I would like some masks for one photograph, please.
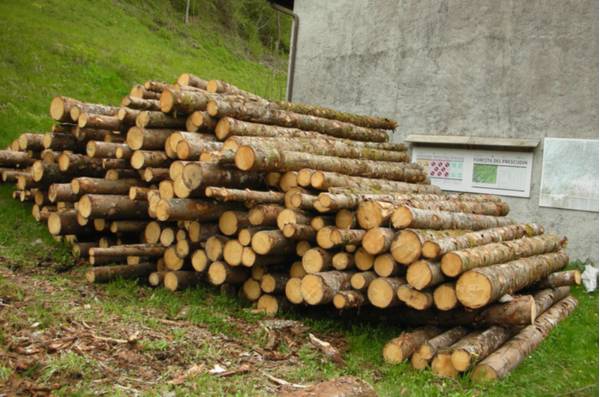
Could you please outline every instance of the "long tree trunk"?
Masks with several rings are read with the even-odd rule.
[[[406,229],[399,232],[394,239],[390,247],[390,251],[396,261],[405,265],[409,265],[420,258],[421,256],[424,245],[428,240],[435,239],[444,238],[452,236],[460,236],[466,233],[464,230],[438,230],[416,229]]]
[[[544,230],[542,226],[537,224],[514,224],[511,225],[468,233],[456,237],[452,236],[430,239],[423,244],[423,256],[430,259],[438,258],[451,251],[455,251],[497,242],[514,240],[526,236],[531,237],[543,234]]]
[[[568,271],[556,272],[549,275],[538,283],[533,286],[536,289],[551,288],[555,288],[565,286],[577,285],[581,284],[581,274],[579,270],[570,270]]]
[[[229,169],[225,169],[215,165],[198,162],[192,162],[184,165],[182,176],[185,184],[189,189],[193,190],[203,186],[213,186],[243,188],[256,188],[264,185],[264,174],[248,172],[244,172],[237,170]]]
[[[404,151],[397,151],[385,149],[387,143],[381,143],[381,148],[377,147],[378,143],[363,143],[354,141],[323,137],[313,137],[309,138],[297,137],[289,137],[280,135],[275,137],[240,137],[236,136],[228,138],[227,143],[235,143],[237,147],[245,146],[258,147],[267,146],[272,149],[303,152],[318,155],[325,155],[346,158],[365,159],[370,160],[394,162],[406,162],[410,161],[408,154]]]
[[[478,230],[504,226],[514,223],[512,219],[505,217],[472,214],[456,212],[440,211],[413,208],[408,206],[404,206],[397,209],[394,215],[397,216],[393,225],[394,228],[400,229],[409,228],[432,229],[440,230],[445,229],[455,229]]]
[[[143,264],[131,265],[101,266],[92,268],[86,272],[86,278],[89,283],[102,283],[109,282],[118,278],[129,279],[135,279],[147,277],[151,273],[156,270],[156,265],[153,263],[141,263]]]
[[[441,269],[446,276],[455,277],[464,272],[475,268],[488,266],[503,263],[521,258],[553,252],[560,250],[566,243],[566,237],[545,234],[540,236],[521,238],[517,240],[489,244],[447,253],[441,258]]]
[[[497,326],[493,326],[481,332],[475,332],[460,340],[447,349],[451,352],[451,358],[452,364],[457,371],[462,372],[466,371],[479,361],[485,358],[499,347],[514,334],[513,330]]]
[[[141,201],[131,201],[127,195],[108,195],[86,194],[79,201],[77,210],[80,215],[86,218],[123,219],[144,219],[148,218],[148,203]]]
[[[142,111],[136,118],[136,126],[140,128],[150,128],[165,129],[169,128],[174,129],[185,129],[186,125],[186,119],[181,117],[179,118],[168,115],[159,111]]]
[[[217,221],[223,212],[230,210],[238,209],[237,205],[229,203],[221,203],[198,199],[184,199],[175,198],[167,200],[161,199],[156,210],[157,219],[163,221],[169,220],[176,221],[181,221],[190,220],[188,221],[212,222]]]
[[[577,300],[573,297],[567,297],[554,305],[544,313],[537,318],[534,324],[524,328],[519,333],[476,366],[472,372],[471,377],[474,381],[479,382],[500,379],[507,375],[510,371],[518,366],[548,335],[553,328],[561,321],[570,315],[577,305]]]
[[[136,179],[119,179],[114,181],[100,178],[79,177],[73,179],[71,182],[71,188],[74,194],[103,194],[124,195],[128,195],[129,191],[132,186],[139,186],[142,182]]]
[[[210,186],[205,189],[206,196],[217,200],[226,202],[230,201],[243,202],[247,203],[252,206],[259,204],[283,204],[285,194],[280,192],[270,191],[261,191],[246,189],[242,190],[242,189],[229,188],[213,186]]]
[[[461,275],[456,285],[456,292],[458,300],[465,306],[471,308],[479,308],[496,300],[503,295],[515,292],[546,277],[551,273],[560,270],[568,264],[569,258],[564,251],[552,253],[519,259],[503,264],[473,269]]]
[[[127,245],[117,245],[105,248],[95,247],[97,248],[91,248],[89,252],[90,256],[137,256],[158,257],[162,256],[165,250],[164,246],[153,244],[131,244]]]
[[[301,115],[296,113],[279,110],[271,109],[261,104],[249,102],[242,102],[215,98],[207,103],[207,109],[210,115],[214,117],[224,117],[229,116],[237,119],[277,125],[302,129],[309,131],[317,131],[329,135],[337,137],[362,141],[385,142],[389,139],[386,131],[356,126],[350,123],[335,121],[308,115]]]
[[[306,275],[302,280],[301,290],[303,299],[306,302],[311,305],[315,305],[326,304],[332,302],[335,295],[339,292],[350,288],[350,283],[351,273],[335,271],[329,271],[327,272],[316,273]]]
[[[345,188],[349,189],[355,193],[398,193],[402,192],[411,193],[430,193],[437,194],[441,193],[441,189],[437,186],[426,184],[418,184],[402,182],[384,179],[370,178],[366,178],[358,176],[352,176],[348,175],[344,172],[340,173],[323,171],[315,171],[311,176],[311,186],[315,189],[325,191],[335,188]]]
[[[396,181],[415,182],[421,182],[426,180],[426,175],[419,165],[412,163],[398,163],[392,162],[343,158],[331,156],[310,154],[301,152],[281,150],[265,147],[242,146],[237,150],[235,161],[236,165],[240,170],[280,171],[300,170],[306,167],[324,171],[338,172],[356,176],[375,178],[384,178]]]

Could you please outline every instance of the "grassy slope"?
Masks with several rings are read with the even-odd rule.
[[[250,90],[266,95],[277,95],[272,88],[272,73],[268,68],[240,57],[245,51],[238,39],[212,33],[222,28],[210,23],[210,14],[199,21],[200,26],[186,27],[175,21],[170,7],[154,4],[102,0],[94,1],[39,0],[34,2],[0,2],[0,82],[3,88],[0,92],[0,145],[5,145],[26,129],[42,130],[48,127],[47,106],[52,95],[63,94],[93,101],[117,103],[131,85],[149,78],[171,81],[183,71],[190,71],[209,78],[222,78]],[[577,291],[581,303],[576,313],[552,333],[549,342],[545,343],[507,379],[494,385],[473,388],[467,380],[453,381],[437,379],[425,372],[417,373],[405,365],[391,367],[383,365],[380,355],[381,348],[386,341],[397,334],[398,330],[388,326],[347,325],[335,320],[307,320],[315,330],[341,332],[348,342],[347,367],[339,368],[321,361],[311,348],[300,348],[301,365],[283,375],[289,381],[306,382],[346,373],[355,374],[375,383],[380,395],[441,395],[533,395],[537,396],[560,395],[579,389],[575,395],[597,395],[598,308],[597,295],[587,295]],[[193,308],[184,315],[185,320],[207,324],[216,331],[235,334],[222,316],[229,315],[252,321],[247,311],[204,288],[175,295],[159,292],[149,295],[146,289],[132,284],[112,283],[106,287],[108,298],[100,302],[103,313],[116,314],[123,320],[148,325],[149,319],[137,314],[140,307],[159,307],[166,312],[177,312],[183,305]],[[21,206],[8,198],[9,190],[4,186],[0,191],[0,256],[8,258],[13,265],[38,266],[49,260],[68,262],[66,250],[53,242],[42,227],[31,220],[28,206]],[[228,382],[245,394],[261,394],[250,387],[256,380],[251,377],[237,376],[223,381],[201,375],[190,388],[216,392],[226,390]],[[51,281],[58,285],[81,276],[80,272],[57,276]],[[70,386],[83,391],[90,387],[89,378]],[[219,313],[215,313],[205,300],[219,301]],[[44,317],[50,323],[47,313],[30,313],[31,318]],[[177,388],[182,395],[189,391],[186,384]],[[163,391],[173,387],[165,385],[159,388]],[[280,75],[277,84],[282,85]]]

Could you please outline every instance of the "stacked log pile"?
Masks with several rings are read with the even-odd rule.
[[[423,169],[410,161],[404,144],[388,142],[388,131],[397,126],[389,119],[338,112],[327,108],[267,100],[219,80],[208,81],[186,73],[174,85],[152,80],[134,87],[119,106],[93,104],[66,97],[54,97],[49,113],[56,122],[51,132],[45,134],[25,133],[0,154],[3,181],[16,184],[15,199],[34,202],[32,213],[37,221],[46,223],[51,234],[72,244],[73,255],[91,266],[87,274],[88,282],[105,282],[117,278],[145,279],[151,285],[177,290],[204,283],[231,288],[270,315],[289,305],[328,306],[354,312],[382,310],[409,326],[427,325],[392,340],[383,351],[385,360],[393,363],[410,359],[415,368],[431,367],[436,374],[451,376],[471,369],[475,379],[499,378],[519,363],[575,305],[568,286],[579,283],[579,273],[562,269],[568,264],[564,237],[545,233],[541,225],[517,223],[508,217],[509,207],[499,196],[445,193],[430,183]],[[501,362],[498,355],[510,356],[510,363]]]

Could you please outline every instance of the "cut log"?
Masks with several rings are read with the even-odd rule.
[[[347,252],[340,252],[335,254],[332,258],[332,267],[336,270],[341,270],[339,271],[348,270],[354,268],[354,256]]]
[[[356,291],[348,290],[350,291],[341,291],[336,294],[333,299],[333,303],[336,308],[340,310],[345,309],[352,308],[356,308],[360,307],[366,303],[367,301],[363,293]]]
[[[417,165],[413,163],[403,163],[343,158],[330,156],[310,154],[295,151],[279,150],[262,146],[258,147],[244,145],[239,148],[236,154],[235,163],[240,170],[247,171],[280,171],[299,170],[308,167],[324,171],[335,172],[343,172],[350,175],[374,178],[384,178],[397,181],[416,182],[423,182],[426,178],[424,171]]]
[[[220,261],[216,261],[209,266],[207,274],[209,282],[214,285],[230,284],[235,285],[243,284],[249,277],[248,269],[241,267],[232,267]]]
[[[581,274],[579,270],[570,270],[566,271],[552,273],[538,283],[534,287],[535,289],[552,288],[557,288],[562,286],[581,285]]]
[[[190,132],[205,131],[212,131],[216,128],[218,120],[212,117],[205,111],[195,111],[188,116],[186,120],[186,130]]]
[[[207,82],[206,90],[210,93],[215,93],[228,94],[235,95],[241,99],[246,100],[250,100],[254,103],[260,104],[266,106],[270,105],[270,102],[259,96],[250,92],[241,89],[231,84],[221,80],[211,80]]]
[[[67,97],[61,96],[57,96],[52,99],[50,106],[50,115],[53,120],[64,122],[71,122],[70,112],[72,107],[76,105],[82,103],[75,99]]]
[[[110,231],[115,234],[120,233],[137,233],[142,232],[146,229],[147,221],[120,220],[122,221],[115,221],[111,222],[110,227]]]
[[[100,217],[113,220],[124,219],[128,220],[147,219],[148,215],[148,203],[141,201],[131,201],[127,195],[106,195],[86,194],[79,200],[77,210],[80,215],[86,218],[93,218]]]
[[[336,213],[335,218],[335,226],[340,229],[350,229],[356,227],[357,225],[356,217],[354,212],[342,209]]]
[[[329,237],[334,246],[343,246],[351,244],[352,245],[359,245],[363,239],[366,233],[364,230],[358,229],[340,229],[336,228],[331,230],[330,237]]]
[[[369,270],[373,268],[374,264],[375,257],[364,250],[364,248],[360,247],[355,251],[354,256],[355,267],[361,271],[365,271]]]
[[[381,147],[385,147],[386,143],[380,144],[368,142],[361,142],[324,137],[313,137],[309,138],[299,137],[289,137],[282,135],[274,137],[240,137],[236,136],[228,138],[228,142],[235,142],[236,146],[240,147],[245,145],[255,147],[267,146],[272,149],[302,152],[318,155],[324,155],[345,158],[395,162],[409,162],[409,155],[404,151],[397,151],[381,149]],[[274,128],[271,126],[265,126],[265,128]]]
[[[315,241],[316,235],[316,231],[312,227],[307,225],[293,224],[290,223],[285,225],[282,231],[283,234],[286,238],[294,240],[311,241]]]
[[[218,235],[214,235],[207,239],[205,247],[206,253],[209,259],[214,262],[219,260],[222,258],[224,245],[229,240],[224,236]]]
[[[252,302],[257,301],[260,297],[262,293],[260,283],[252,278],[248,278],[243,284],[242,287],[242,291],[245,298]]]
[[[373,269],[378,276],[383,277],[390,277],[402,275],[406,274],[406,267],[400,264],[395,261],[391,254],[388,253],[376,256],[373,265]]]
[[[477,246],[504,241],[514,240],[526,236],[531,237],[539,235],[544,233],[544,228],[540,225],[533,223],[528,224],[518,224],[488,229],[470,233],[466,233],[461,236],[448,236],[444,238],[432,238],[424,242],[423,247],[423,256],[430,259],[435,259],[451,251],[456,251]]]
[[[563,250],[558,252],[519,259],[503,264],[473,269],[461,275],[456,284],[456,294],[459,301],[468,308],[479,308],[496,300],[503,295],[515,292],[546,277],[551,273],[563,269],[568,263],[569,258]]]
[[[454,283],[449,282],[447,283],[443,283],[436,287],[433,293],[434,303],[437,309],[443,311],[448,311],[454,309],[458,304],[458,300],[456,294],[455,287]]]
[[[59,150],[75,150],[80,147],[80,143],[74,135],[70,133],[52,133],[50,134],[45,134],[43,137],[43,145],[44,149]]]
[[[397,305],[400,303],[397,295],[397,291],[400,286],[407,283],[404,278],[387,278],[381,277],[374,280],[369,284],[367,292],[368,294],[368,298],[372,305],[379,308],[385,308]]]
[[[124,195],[128,195],[131,187],[139,185],[141,182],[136,179],[127,179],[109,180],[100,178],[78,177],[71,180],[71,189],[73,193],[77,195],[90,194],[101,194]]]
[[[121,102],[121,106],[141,110],[160,110],[160,105],[159,100],[138,98],[130,96],[125,96]]]
[[[211,223],[204,223],[192,221],[188,228],[188,236],[191,242],[197,242],[204,241],[208,238],[218,233],[218,225]]]
[[[284,203],[287,208],[298,209],[310,211],[314,210],[315,208],[313,204],[316,198],[316,196],[309,194],[307,194],[305,190],[298,187],[290,189],[285,193]]]
[[[45,149],[43,143],[45,134],[29,133],[22,133],[17,140],[20,151],[41,151]]]
[[[402,206],[395,211],[395,220],[392,224],[393,228],[402,229],[407,228],[430,229],[440,230],[447,229],[454,229],[477,230],[486,229],[504,226],[514,223],[510,218],[452,212],[417,209],[405,206]]]
[[[333,228],[331,227],[323,227],[318,230],[316,234],[316,241],[319,247],[323,248],[324,249],[330,249],[335,246],[334,245],[330,238]]]
[[[285,307],[289,306],[289,304],[285,298],[281,296],[270,295],[268,294],[264,294],[258,299],[256,307],[257,311],[263,312],[266,316],[273,316],[280,312],[284,310]]]
[[[165,275],[169,272],[163,271],[155,271],[157,272],[152,272],[148,277],[148,282],[150,286],[156,287],[162,284],[163,284],[164,279]]]
[[[264,175],[262,174],[243,172],[236,170],[224,169],[216,165],[197,162],[192,162],[184,166],[182,175],[184,182],[189,189],[193,190],[203,186],[213,186],[243,188],[255,188],[264,184]]]
[[[277,230],[273,230],[269,231],[261,231],[253,235],[251,245],[253,250],[260,255],[283,255],[292,254],[295,250],[295,245],[293,241],[285,238],[281,231]]]
[[[460,340],[447,349],[451,354],[451,362],[455,369],[460,372],[464,372],[496,350],[514,334],[515,331],[497,326],[493,326],[481,332],[475,332]]]
[[[436,286],[444,282],[445,278],[441,271],[440,264],[436,262],[432,262],[425,260],[420,260],[413,263],[408,267],[406,275],[407,281],[412,287],[418,290],[422,290],[422,289]]]
[[[546,234],[529,238],[526,237],[515,240],[498,243],[493,243],[485,245],[447,253],[441,258],[441,269],[446,276],[455,277],[464,272],[475,268],[488,266],[503,263],[521,258],[543,254],[560,250],[566,243],[566,237],[562,237],[557,235]]]
[[[387,342],[383,349],[383,357],[385,362],[389,364],[397,364],[409,359],[416,350],[419,347],[428,340],[440,334],[443,331],[436,327],[425,327],[410,331],[404,332],[399,336]]]
[[[236,206],[228,203],[221,203],[203,200],[191,199],[184,199],[174,198],[169,200],[161,199],[157,206],[156,213],[157,219],[161,221],[171,220],[175,221],[184,220],[193,220],[203,222],[216,222],[222,213],[229,210],[236,209]]]
[[[244,246],[240,244],[237,240],[230,240],[225,243],[223,250],[223,258],[228,265],[233,266],[238,266],[242,264],[242,254]]]
[[[100,177],[105,175],[106,171],[103,167],[103,159],[91,158],[84,155],[75,154],[67,152],[63,152],[59,157],[57,162],[59,170],[65,174],[72,175],[96,177]]]
[[[31,157],[25,152],[20,152],[8,150],[0,150],[0,166],[10,168],[20,168],[29,166],[33,164],[36,160]]]
[[[277,226],[277,219],[279,215],[285,208],[279,205],[273,204],[267,204],[265,205],[259,205],[252,208],[249,212],[249,221],[251,225],[258,226]]]
[[[208,81],[207,81],[189,73],[183,73],[177,78],[177,83],[184,86],[190,86],[198,88],[206,91]]]
[[[301,292],[302,278],[291,277],[286,284],[285,291],[285,295],[288,300],[293,304],[297,305],[303,303],[302,290]]]
[[[368,290],[369,286],[372,282],[379,277],[373,272],[367,271],[365,272],[360,272],[354,273],[351,277],[350,281],[351,287],[355,290],[364,292]]]
[[[350,280],[351,274],[337,271],[328,271],[330,272],[325,272],[310,274],[306,275],[302,280],[301,290],[302,296],[304,301],[311,305],[315,305],[331,303],[336,293],[350,288]]]
[[[567,297],[554,305],[536,319],[534,324],[524,328],[510,340],[476,366],[472,372],[471,377],[474,381],[479,382],[499,379],[505,376],[513,369],[519,365],[543,340],[557,324],[568,316],[575,308],[577,304],[577,300],[572,297]]]
[[[94,228],[90,225],[81,226],[78,222],[77,217],[77,213],[74,209],[60,212],[54,212],[49,215],[47,223],[50,234],[55,235],[71,235],[76,234],[81,236],[86,235],[91,235],[95,234]]]
[[[393,238],[394,240],[395,233],[392,229],[384,228],[374,228],[367,231],[362,240],[362,246],[366,252],[372,255],[377,255],[389,251]]]
[[[133,168],[138,170],[143,168],[150,167],[164,168],[169,166],[172,160],[168,158],[164,152],[162,151],[136,150],[133,153],[130,159],[130,163]]]
[[[433,297],[431,292],[426,290],[420,291],[415,289],[406,284],[399,286],[397,291],[398,299],[404,303],[409,307],[418,310],[424,310],[428,309],[433,306]]]
[[[119,108],[117,107],[100,104],[84,103],[80,102],[71,107],[69,112],[70,118],[73,122],[78,122],[82,113],[91,114],[107,116],[116,116],[118,112]]]
[[[73,192],[72,188],[70,183],[58,183],[50,185],[48,192],[48,196],[49,200],[53,203],[60,202],[74,202],[79,201],[80,195]]]
[[[421,257],[423,247],[425,242],[430,239],[444,238],[450,236],[458,236],[462,235],[466,232],[462,230],[434,230],[412,229],[405,229],[398,233],[391,244],[390,251],[396,261],[407,266]]]
[[[165,142],[169,136],[173,131],[165,129],[146,129],[138,127],[133,127],[128,130],[126,141],[127,145],[133,150],[161,150],[165,147]]]
[[[107,130],[116,131],[120,130],[125,127],[121,122],[116,115],[112,116],[88,113],[82,113],[79,117],[77,124],[79,128],[99,129],[103,129]]]
[[[273,109],[269,109],[262,105],[257,103],[233,101],[215,98],[209,101],[206,108],[210,115],[214,117],[232,117],[238,119],[295,128],[310,131],[315,131],[337,137],[362,141],[385,142],[389,140],[386,131],[356,126],[350,123],[340,122],[308,115],[301,115],[296,113]]]
[[[397,181],[384,179],[368,178],[347,175],[347,173],[328,172],[322,171],[315,171],[311,176],[311,186],[315,189],[325,191],[335,188],[347,188],[355,191],[359,193],[374,193],[387,193],[411,192],[418,193],[433,193],[438,194],[442,192],[439,187],[433,185],[423,184],[416,184]]]
[[[323,272],[331,268],[332,266],[332,254],[328,251],[324,249],[320,248],[312,248],[305,252],[302,258],[302,265],[305,271],[309,274]]]
[[[181,290],[198,285],[202,282],[204,278],[202,273],[191,271],[170,271],[165,274],[164,279],[164,287],[172,291],[176,291]]]
[[[156,265],[152,263],[143,263],[135,265],[128,265],[106,266],[96,267],[92,268],[86,272],[86,280],[90,283],[102,283],[109,282],[118,278],[129,279],[145,278],[156,269]]]
[[[468,330],[464,327],[458,326],[450,329],[428,340],[420,345],[414,354],[418,354],[420,359],[425,360],[427,364],[435,355],[439,350],[450,346],[467,335]],[[425,367],[420,368],[414,367],[420,369]]]
[[[290,209],[284,209],[278,214],[277,219],[277,226],[281,231],[286,224],[295,224],[310,225],[311,221],[311,218],[309,213],[303,211]]]
[[[135,122],[136,126],[140,128],[173,129],[185,129],[186,125],[186,118],[179,118],[168,115],[159,111],[141,111],[137,117]]]
[[[218,223],[221,233],[227,236],[232,236],[236,234],[240,228],[246,227],[250,225],[248,218],[248,211],[233,211],[231,210],[223,212],[219,218]]]
[[[276,293],[280,294],[285,291],[285,286],[289,278],[288,274],[278,273],[267,273],[262,277],[261,281],[260,286],[263,292],[270,294]]]

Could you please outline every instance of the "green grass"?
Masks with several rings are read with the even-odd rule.
[[[266,13],[265,2],[256,0],[193,1],[191,25],[182,24],[182,1],[138,0],[39,0],[0,2],[0,84],[0,145],[5,145],[25,130],[44,131],[51,125],[47,112],[51,96],[61,94],[95,102],[118,103],[131,85],[149,79],[172,81],[182,72],[192,72],[207,78],[220,78],[267,97],[280,98],[284,87],[284,73],[273,72],[272,65],[283,71],[284,58],[271,55],[274,16]],[[83,269],[76,268],[66,273],[52,273],[47,268],[64,270],[72,264],[67,247],[55,242],[43,226],[34,222],[30,215],[31,206],[12,201],[9,186],[0,188],[0,267],[15,269],[26,275],[31,282],[47,282],[52,289],[29,293],[0,276],[0,297],[12,304],[26,306],[18,311],[0,310],[0,351],[11,342],[16,331],[28,329],[35,322],[41,332],[60,327],[73,320],[100,324],[102,333],[113,331],[113,326],[149,330],[163,335],[140,340],[140,351],[146,355],[162,357],[181,346],[182,366],[203,362],[212,363],[225,357],[221,345],[201,338],[189,340],[188,329],[163,324],[159,318],[185,322],[211,334],[239,340],[247,349],[265,342],[265,333],[256,323],[262,318],[237,298],[220,294],[210,287],[201,287],[176,293],[144,287],[134,282],[119,280],[97,288],[81,285]],[[598,394],[598,294],[587,295],[579,287],[574,293],[581,303],[574,314],[562,323],[538,349],[506,379],[490,385],[472,385],[467,379],[441,380],[426,372],[414,372],[407,364],[388,366],[382,362],[381,347],[402,330],[387,324],[371,325],[291,312],[287,317],[302,320],[313,332],[340,337],[346,343],[345,366],[339,367],[327,361],[307,343],[293,348],[282,342],[280,353],[295,351],[299,362],[276,376],[295,383],[310,382],[345,374],[357,375],[374,384],[381,396],[585,396]],[[21,373],[22,377],[49,382],[57,380],[66,382],[56,395],[84,395],[103,392],[129,394],[94,382],[102,370],[97,363],[73,353],[56,354]],[[266,395],[259,373],[223,378],[201,374],[180,385],[168,385],[168,379],[181,368],[171,366],[147,394]],[[0,385],[12,375],[13,369],[3,363],[0,367]],[[72,305],[84,296],[85,305]],[[289,21],[283,21],[282,30],[289,28]],[[268,28],[255,28],[260,23]]]

